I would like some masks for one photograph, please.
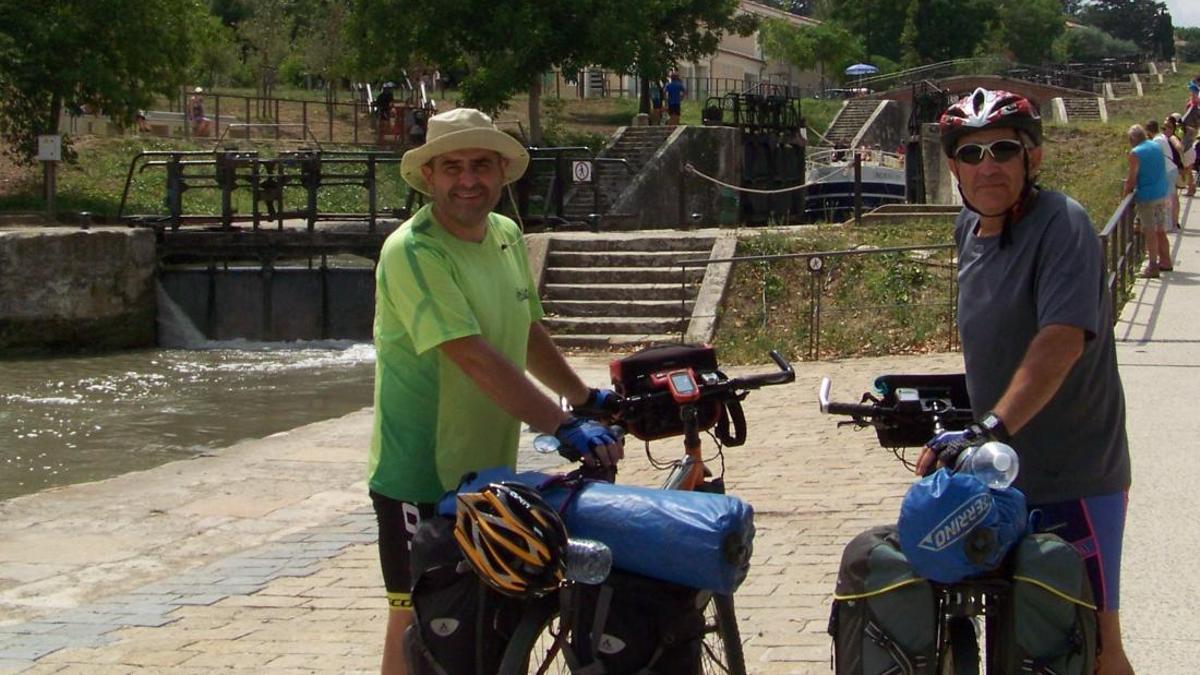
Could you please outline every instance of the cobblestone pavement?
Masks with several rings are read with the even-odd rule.
[[[192,567],[116,595],[0,626],[0,672],[56,673],[203,672],[225,669],[277,672],[377,672],[386,612],[374,543],[374,520],[365,499],[338,516],[203,565]],[[829,642],[824,632],[830,594],[842,545],[854,534],[872,524],[894,519],[908,476],[890,454],[875,447],[873,434],[842,429],[816,411],[815,390],[821,374],[834,375],[836,394],[853,399],[881,372],[954,371],[961,361],[957,354],[798,365],[797,384],[754,392],[745,404],[750,431],[748,445],[726,453],[726,477],[729,489],[755,505],[757,533],[752,573],[737,595],[739,620],[752,673],[828,672]],[[662,478],[632,444],[620,480],[652,486]],[[665,458],[678,452],[675,445],[659,441],[652,450]],[[602,364],[583,363],[592,380],[603,377]],[[344,424],[365,425],[367,415],[344,417]]]

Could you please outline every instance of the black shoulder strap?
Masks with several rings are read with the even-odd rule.
[[[735,447],[743,445],[746,441],[747,431],[746,422],[740,400],[735,398],[729,400],[721,406],[715,430],[716,436],[725,447]],[[732,434],[730,429],[732,421]]]

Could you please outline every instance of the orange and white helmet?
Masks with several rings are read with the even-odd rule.
[[[541,595],[558,588],[564,579],[567,532],[557,512],[547,504],[534,489],[516,482],[491,483],[477,493],[462,493],[457,496],[457,509],[454,536],[469,564],[488,585],[506,595],[524,597]]]

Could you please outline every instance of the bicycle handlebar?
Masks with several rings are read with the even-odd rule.
[[[831,379],[823,377],[818,392],[818,402],[822,413],[847,416],[852,420],[845,423],[861,427],[872,426],[877,430],[881,446],[890,447],[919,447],[936,433],[946,429],[955,430],[965,428],[973,418],[972,410],[954,407],[947,399],[923,397],[916,390],[908,390],[904,397],[898,396],[902,390],[896,390],[896,402],[892,404],[877,400],[870,403],[843,403],[830,400]]]
[[[758,389],[762,387],[789,383],[795,381],[795,371],[789,362],[776,350],[770,350],[769,355],[780,370],[768,373],[761,373],[712,382],[697,381],[701,399],[738,396],[738,391]],[[645,403],[671,397],[670,391],[661,391],[625,396],[621,402],[621,413],[628,413]]]

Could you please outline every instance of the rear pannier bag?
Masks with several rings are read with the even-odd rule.
[[[521,606],[517,600],[500,595],[485,585],[465,561],[453,537],[453,519],[436,517],[423,520],[412,540],[412,564],[415,582],[412,596],[414,620],[405,637],[406,648],[415,675],[492,675],[498,671],[506,647],[520,617]]]
[[[699,675],[704,627],[703,609],[699,604],[711,596],[693,589],[648,578],[614,569],[607,580],[600,586],[575,585],[570,592],[578,594],[577,602],[568,604],[576,609],[572,618],[572,651],[581,669],[598,662],[606,675]]]
[[[1093,672],[1097,650],[1096,614],[1086,567],[1072,546],[1053,534],[1041,533],[1026,536],[1014,549],[1011,593],[1003,604],[1003,611],[997,624],[1000,634],[993,639],[999,672],[1014,675],[1089,675]]]
[[[833,656],[835,672],[839,675],[931,675],[936,672],[937,661],[936,646],[937,615],[934,591],[929,581],[916,576],[900,549],[899,539],[894,526],[878,526],[858,535],[844,549],[839,571],[828,630],[833,639]]]

